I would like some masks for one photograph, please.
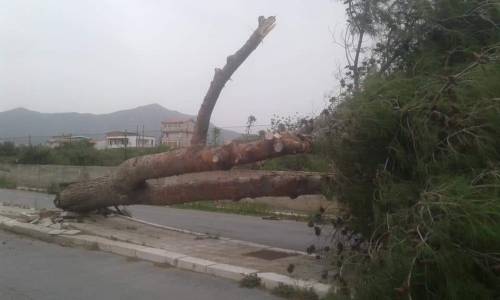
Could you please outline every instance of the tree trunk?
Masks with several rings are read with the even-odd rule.
[[[151,205],[168,205],[195,201],[228,199],[237,200],[248,197],[273,196],[289,196],[294,197],[305,194],[316,194],[320,192],[323,184],[333,177],[316,173],[298,172],[285,172],[237,170],[229,171],[216,171],[196,173],[149,180],[141,187],[131,192],[124,194],[117,193],[111,183],[112,177],[103,177],[98,181],[86,181],[73,184],[63,191],[55,200],[56,205],[62,209],[80,212],[84,212],[115,205],[130,205],[134,204]],[[94,196],[89,198],[89,193]]]
[[[106,206],[117,205],[121,202],[120,197],[128,198],[131,193],[144,187],[146,180],[183,174],[215,170],[227,170],[237,165],[250,163],[284,155],[309,152],[312,147],[310,139],[299,135],[284,134],[271,136],[267,139],[248,143],[240,143],[234,142],[223,146],[212,148],[197,146],[164,153],[143,156],[130,159],[121,164],[114,175],[101,177],[71,185],[62,191],[55,202],[56,207],[67,209],[75,207],[75,202],[80,202],[85,208],[93,205],[98,208],[103,206],[98,201],[104,201]],[[110,200],[118,202],[113,204]]]
[[[237,165],[245,164],[285,155],[310,152],[312,148],[312,143],[310,137],[285,133],[269,136],[265,139],[247,143],[235,142],[225,145],[212,148],[200,146],[199,145],[164,153],[143,156],[130,159],[120,165],[117,172],[113,178],[112,183],[117,190],[124,192],[134,189],[142,184],[145,180],[189,173],[216,170],[227,170]]]
[[[275,17],[272,16],[267,18],[260,16],[258,22],[258,27],[243,46],[238,51],[232,55],[228,56],[226,64],[222,69],[216,68],[215,71],[214,77],[206,94],[199,110],[196,124],[193,136],[191,142],[192,145],[205,145],[211,116],[213,110],[220,94],[227,81],[228,81],[236,70],[244,61],[257,47],[263,40],[266,35],[275,27]]]
[[[211,114],[222,89],[235,71],[275,26],[275,17],[259,17],[259,25],[245,44],[234,54],[228,57],[227,62],[223,69],[217,69],[212,82],[200,108],[192,140],[192,146],[185,149],[133,158],[122,163],[115,174],[73,184],[69,186],[56,197],[55,205],[62,209],[82,212],[110,206],[136,204],[161,205],[204,200],[232,199],[236,200],[246,197],[269,196],[296,196],[301,194],[316,193],[320,191],[322,181],[329,177],[316,174],[249,171],[212,172],[193,174],[199,172],[226,170],[238,165],[250,163],[284,155],[311,152],[312,143],[309,137],[289,133],[272,135],[263,140],[245,143],[234,142],[223,146],[211,148],[205,146]]]

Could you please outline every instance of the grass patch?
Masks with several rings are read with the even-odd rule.
[[[319,298],[312,288],[304,289],[280,283],[280,284],[271,291],[272,294],[280,297],[292,300],[318,300]]]
[[[232,202],[234,201],[198,201],[200,202],[195,202],[172,205],[173,208],[186,209],[233,214],[253,216],[263,217],[263,219],[270,220],[278,220],[282,219],[298,221],[304,221],[306,222],[314,218],[316,214],[303,214],[300,212],[296,214],[292,213],[275,211],[268,205],[264,203]]]
[[[329,172],[331,168],[331,163],[326,156],[319,155],[313,154],[296,154],[298,155],[287,156],[275,158],[264,161],[260,167],[260,169],[273,171],[275,170],[282,171],[286,170],[291,171],[320,172]]]
[[[52,194],[54,194],[55,195],[60,193],[61,189],[60,185],[57,183],[51,183],[47,189],[47,193]]]
[[[16,188],[16,183],[14,181],[10,180],[9,179],[4,177],[0,177],[0,188],[3,188],[12,189]]]
[[[246,275],[243,279],[241,279],[239,283],[240,287],[249,288],[255,288],[260,286],[261,284],[261,278],[258,277],[257,274],[248,274],[250,275]]]
[[[201,210],[202,211],[219,212],[244,215],[261,216],[267,216],[272,212],[268,205],[260,203],[233,202],[228,201],[201,201],[197,202],[188,203],[173,205],[174,208]]]
[[[115,166],[128,159],[134,157],[168,151],[170,149],[164,145],[160,145],[152,148],[133,148],[111,149],[97,150],[91,143],[85,142],[75,142],[70,144],[66,144],[55,148],[51,148],[43,145],[29,146],[20,145],[18,146],[8,143],[0,143],[0,162],[5,163],[36,164],[76,165],[92,165]]]
[[[84,246],[85,249],[91,251],[98,251],[99,249],[98,243],[96,242],[94,242],[90,244]]]

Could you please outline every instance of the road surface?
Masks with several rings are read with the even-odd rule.
[[[258,217],[221,213],[163,207],[132,206],[129,208],[134,217],[158,224],[191,230],[196,232],[207,233],[273,246],[288,249],[303,251],[316,240],[311,230],[306,224],[302,222],[283,220],[264,220]]]
[[[259,217],[181,209],[166,207],[138,206],[130,206],[129,209],[134,217],[158,224],[226,237],[242,240],[288,249],[303,251],[310,245],[316,241],[315,237],[311,230],[302,222],[283,220],[264,220]],[[20,204],[40,208],[48,208],[53,207],[52,200],[54,196],[46,194],[14,190],[0,189],[0,202]]]
[[[33,207],[38,209],[45,208],[54,208],[53,200],[55,195],[25,191],[8,189],[0,189],[0,203],[9,203],[26,206]]]
[[[114,299],[118,300],[129,299],[173,299],[178,300],[207,299],[222,299],[275,300],[279,299],[262,290],[241,288],[234,282],[206,275],[171,268],[157,267],[150,263],[141,261],[130,261],[125,258],[103,252],[61,247],[56,245],[23,238],[0,230],[0,299],[11,300],[35,299],[39,300],[66,299]]]

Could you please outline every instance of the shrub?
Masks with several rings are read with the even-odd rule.
[[[138,156],[168,151],[169,150],[166,146],[162,145],[152,148],[138,148],[96,150],[92,144],[86,141],[63,144],[55,148],[50,148],[42,145],[32,146],[20,146],[16,148],[14,157],[8,156],[0,154],[0,160],[10,162],[17,162],[23,164],[46,164],[69,165],[94,165],[115,166],[130,158]]]
[[[0,188],[6,188],[11,189],[16,188],[16,184],[15,182],[8,179],[9,178],[1,177],[0,175]]]
[[[334,188],[337,197],[350,205],[351,211],[350,225],[369,239],[367,249],[355,253],[349,260],[342,253],[341,265],[349,264],[358,274],[347,283],[354,291],[351,295],[356,299],[494,299],[500,297],[500,103],[500,66],[499,62],[500,34],[497,25],[500,19],[500,7],[477,1],[446,1],[442,0],[427,8],[430,18],[420,21],[426,25],[427,34],[416,38],[413,46],[388,74],[367,74],[361,91],[344,96],[340,104],[330,109],[329,131],[319,142],[321,151],[335,163],[337,178]],[[347,278],[337,278],[342,284]],[[485,18],[492,20],[489,25]]]
[[[255,288],[260,286],[261,284],[261,278],[258,277],[257,274],[249,274],[240,280],[240,284],[239,282],[240,287],[251,288]]]
[[[370,247],[378,250],[368,255],[362,265],[356,291],[356,299],[384,299],[388,297],[401,297],[411,293],[414,299],[489,299],[500,296],[500,279],[497,272],[500,261],[500,120],[500,104],[492,95],[500,95],[500,86],[493,82],[500,82],[500,66],[494,65],[470,73],[466,81],[435,104],[430,100],[437,91],[430,79],[419,77],[409,79],[400,77],[385,81],[375,89],[367,82],[366,92],[343,103],[337,110],[333,122],[340,128],[321,142],[335,163],[339,176],[335,190],[336,196],[349,203],[353,215],[352,224],[356,229],[373,238]]]
[[[295,300],[318,300],[319,298],[312,288],[304,289],[287,285],[280,283],[279,284],[279,285],[272,290],[272,294],[281,297],[288,299]]]

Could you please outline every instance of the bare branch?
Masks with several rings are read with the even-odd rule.
[[[273,16],[266,18],[261,16],[258,20],[258,27],[252,34],[245,44],[236,52],[232,55],[228,56],[226,64],[222,69],[216,68],[213,79],[203,101],[198,113],[197,120],[193,136],[191,142],[192,145],[202,145],[206,144],[207,136],[211,115],[220,94],[226,83],[231,77],[236,70],[257,47],[268,33],[275,27],[275,17]]]

